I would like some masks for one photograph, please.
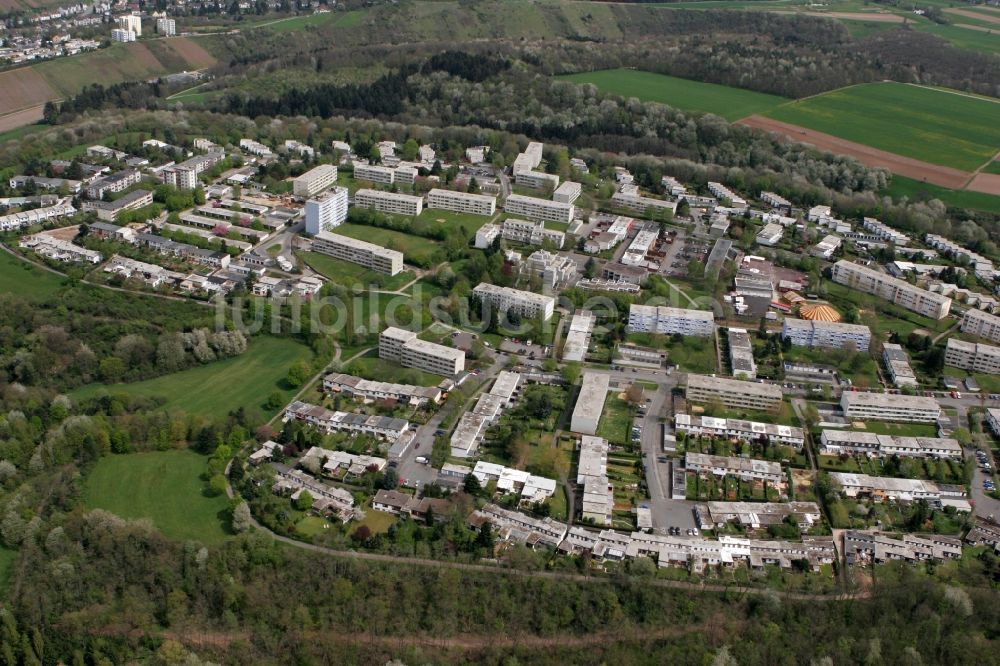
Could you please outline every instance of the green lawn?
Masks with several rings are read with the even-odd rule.
[[[713,113],[731,121],[772,109],[786,102],[786,98],[722,85],[701,82],[631,69],[611,69],[563,76],[558,78],[571,82],[593,84],[603,91],[626,97],[636,97],[643,100],[663,103],[676,108],[691,111]]]
[[[122,392],[132,395],[161,396],[167,399],[164,408],[207,417],[221,417],[240,407],[260,409],[272,392],[279,391],[287,401],[296,391],[286,386],[284,380],[291,364],[299,360],[311,360],[311,351],[305,346],[289,339],[269,337],[257,337],[252,339],[246,352],[239,356],[149,380],[130,384],[92,384],[73,392],[73,397],[79,399],[107,392]]]
[[[38,300],[43,300],[53,295],[61,286],[64,278],[36,267],[11,255],[6,252],[0,251],[0,292],[13,293],[23,297]]]
[[[428,264],[432,262],[432,256],[438,251],[438,244],[432,240],[392,230],[369,226],[346,223],[337,227],[336,232],[338,234],[365,241],[403,252],[405,260],[409,263]]]
[[[866,427],[854,429],[863,430],[877,434],[890,435],[900,437],[937,437],[937,432],[936,427],[932,424],[883,422],[859,420]]]
[[[898,199],[905,196],[912,200],[921,201],[937,199],[951,207],[979,210],[996,214],[1000,214],[1000,197],[979,192],[953,190],[897,175],[893,175],[889,186],[879,193]],[[991,162],[989,166],[982,170],[987,173],[1000,173],[1000,162]]]
[[[395,383],[409,384],[421,386],[436,386],[445,378],[413,368],[407,368],[393,362],[377,357],[377,351],[356,359],[345,368],[345,372],[369,379]]]
[[[171,451],[108,456],[101,459],[86,478],[83,490],[84,503],[91,509],[104,509],[127,519],[148,519],[167,537],[179,540],[196,540],[208,544],[218,544],[227,538],[227,520],[228,502],[224,496],[206,496],[206,483],[203,478],[207,471],[206,458],[188,450]]]
[[[928,88],[891,82],[882,82],[852,86],[787,104],[770,110],[764,114],[778,120],[802,126],[901,155],[932,163],[971,171],[989,161],[1000,149],[1000,101],[957,93],[949,90]]]
[[[415,276],[412,271],[404,271],[394,276],[391,276],[371,270],[357,264],[337,259],[321,253],[313,252],[303,252],[301,254],[305,262],[314,270],[334,283],[350,288],[359,285],[366,287],[373,285],[384,291],[395,291],[411,282]]]
[[[606,439],[611,443],[625,445],[629,444],[633,418],[632,407],[613,392],[607,397],[597,431],[597,435]]]
[[[430,228],[444,228],[450,235],[464,228],[466,236],[471,239],[482,226],[491,220],[491,216],[486,216],[462,213],[437,209],[426,209],[414,219],[425,224]],[[546,227],[550,227],[552,223],[546,223]]]

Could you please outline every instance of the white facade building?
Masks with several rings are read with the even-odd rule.
[[[833,265],[832,276],[834,281],[860,291],[875,295],[904,308],[934,319],[942,319],[950,312],[951,299],[914,286],[905,281],[846,260],[842,260]]]
[[[786,318],[783,325],[782,338],[789,339],[794,346],[816,347],[842,349],[849,343],[853,343],[856,351],[864,352],[868,350],[871,337],[870,329],[863,325]]]
[[[688,336],[708,337],[714,334],[715,328],[714,315],[711,311],[686,309],[663,306],[649,306],[638,304],[631,304],[629,313],[628,328],[630,332],[651,333],[668,335],[677,334]]]
[[[457,212],[488,216],[494,215],[496,211],[496,197],[487,195],[475,194],[435,188],[430,191],[427,196],[427,208],[448,210]]]
[[[415,196],[369,189],[358,189],[354,196],[354,202],[357,207],[373,209],[386,213],[405,216],[417,216],[423,211],[423,198]]]
[[[374,271],[390,275],[395,275],[403,270],[403,253],[367,242],[320,230],[313,240],[312,247],[313,251],[329,255],[339,259],[364,266]]]
[[[568,224],[573,220],[575,208],[573,204],[514,194],[510,194],[505,201],[504,208],[507,213],[514,215],[520,215],[536,221],[550,221]]]
[[[329,231],[343,223],[347,219],[348,207],[348,189],[343,187],[334,187],[333,189],[321,196],[307,200],[304,207],[305,215],[305,232],[314,236],[322,231]]]
[[[331,187],[337,182],[338,175],[337,166],[323,164],[315,167],[293,180],[293,193],[297,196],[306,198],[313,197]]]
[[[540,317],[543,321],[547,321],[552,315],[554,311],[555,299],[550,296],[485,283],[481,283],[474,288],[473,293],[482,301],[490,304],[500,313],[514,312],[523,319],[532,319]]]

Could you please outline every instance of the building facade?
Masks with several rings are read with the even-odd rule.
[[[339,259],[364,266],[374,271],[390,275],[395,275],[403,270],[403,253],[370,243],[320,230],[313,240],[312,246],[313,250]]]
[[[920,288],[887,274],[842,259],[833,266],[832,275],[834,281],[860,291],[877,296],[902,307],[933,319],[942,319],[950,312],[951,299]]]

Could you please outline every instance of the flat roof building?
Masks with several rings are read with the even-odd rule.
[[[348,210],[348,189],[343,187],[334,187],[329,191],[319,197],[307,199],[304,206],[305,216],[305,231],[309,234],[315,235],[322,231],[329,231],[346,221]]]
[[[704,403],[719,401],[726,407],[732,409],[748,409],[764,411],[778,410],[782,402],[782,393],[780,387],[773,384],[740,381],[732,379],[693,374],[688,374],[686,396],[689,401]]]
[[[685,468],[689,473],[706,474],[712,474],[716,476],[734,476],[744,480],[756,480],[781,485],[786,482],[785,476],[779,463],[740,457],[717,456],[691,452],[687,452],[685,456]]]
[[[961,331],[987,339],[991,341],[1000,343],[1000,317],[970,307],[965,313],[961,322]]]
[[[794,345],[798,346],[843,349],[850,343],[854,345],[855,351],[866,352],[869,347],[871,336],[870,328],[863,325],[834,322],[785,318],[782,331],[782,338],[787,339]]]
[[[572,204],[515,194],[511,194],[505,201],[504,209],[508,214],[519,215],[538,221],[549,221],[569,224],[574,219],[574,205]]]
[[[609,449],[609,441],[600,437],[584,435],[581,440],[576,484],[583,488],[581,512],[582,519],[593,521],[597,525],[611,525],[614,504],[613,489],[607,477],[607,460]]]
[[[563,345],[562,360],[566,362],[583,362],[587,355],[591,334],[594,328],[595,318],[593,312],[586,310],[579,310],[573,316]]]
[[[804,445],[804,430],[798,427],[735,419],[720,418],[679,413],[675,415],[675,428],[677,432],[727,439],[737,439],[747,442],[765,440],[773,444],[787,445],[799,449]]]
[[[565,232],[545,228],[545,223],[541,221],[536,222],[511,218],[504,221],[501,227],[501,232],[504,239],[515,242],[536,245],[541,245],[548,242],[561,249],[565,243]]]
[[[977,373],[988,374],[1000,374],[1000,347],[977,343],[971,343],[949,338],[946,345],[945,358],[945,365]]]
[[[688,336],[708,337],[714,334],[715,328],[714,316],[713,312],[706,310],[694,310],[663,306],[649,306],[638,304],[630,304],[628,330],[632,332],[653,333],[668,335],[677,334]]]
[[[468,193],[436,188],[430,191],[427,196],[427,209],[441,209],[464,213],[488,216],[494,215],[496,211],[496,196]]]
[[[751,529],[758,529],[781,524],[788,518],[793,518],[800,529],[807,530],[820,523],[822,516],[819,506],[814,502],[739,502],[711,501],[706,503],[707,514],[704,526],[723,528],[728,522],[736,523]]]
[[[332,393],[339,393],[355,397],[364,401],[375,400],[393,400],[416,406],[422,405],[428,402],[439,403],[442,395],[441,389],[436,387],[427,387],[370,380],[341,373],[333,373],[323,378],[323,390]]]
[[[313,197],[331,187],[336,183],[338,176],[337,166],[324,164],[319,165],[297,177],[293,181],[293,193],[297,196],[305,198]]]
[[[496,421],[503,410],[513,404],[520,384],[521,374],[502,370],[495,381],[490,393],[481,395],[473,409],[463,414],[451,437],[450,444],[452,456],[466,458],[474,456],[487,429]]]
[[[918,382],[910,364],[910,359],[901,345],[890,343],[883,343],[883,361],[892,381],[895,386],[900,387],[908,386],[913,387],[918,387]]]
[[[830,477],[846,497],[853,498],[861,496],[869,497],[875,501],[903,501],[907,502],[921,499],[934,500],[940,499],[942,495],[942,490],[937,483],[925,480],[885,477],[878,477],[862,474],[830,472]]]
[[[862,292],[875,295],[904,308],[934,319],[942,319],[950,312],[951,299],[920,288],[887,274],[841,259],[833,266],[832,275],[834,281]]]
[[[363,241],[321,230],[316,234],[312,244],[312,250],[346,261],[364,266],[378,272],[390,275],[395,275],[403,270],[403,253]]]
[[[852,419],[884,421],[909,422],[936,423],[941,412],[938,402],[933,398],[921,396],[910,396],[898,394],[844,391],[841,400],[841,406],[846,417]]]
[[[395,169],[383,166],[355,163],[354,166],[353,176],[356,180],[360,180],[389,185],[393,184],[395,179]]]
[[[396,362],[406,367],[411,367],[428,372],[449,377],[454,376],[465,369],[465,353],[458,349],[425,341],[418,338],[416,333],[395,327],[389,327],[382,332],[379,339],[379,357]]]
[[[844,534],[844,547],[846,560],[849,565],[860,566],[891,561],[904,561],[908,562],[929,561],[941,562],[962,557],[961,539],[937,535],[923,535],[905,534],[900,538],[885,533],[853,530],[847,530]]]
[[[488,303],[500,313],[514,312],[523,319],[532,319],[540,317],[545,322],[553,315],[555,302],[553,297],[482,282],[474,288],[473,292],[483,303]]]
[[[609,375],[601,373],[585,372],[583,376],[582,384],[571,419],[571,431],[595,436],[606,399],[610,382]]]
[[[733,377],[746,380],[756,379],[756,371],[757,367],[754,359],[752,342],[746,329],[738,328],[729,328],[727,334],[730,362]]]
[[[569,181],[565,181],[557,187],[553,193],[553,200],[562,203],[573,204],[578,199],[582,192],[582,187],[580,183]]]
[[[844,453],[853,455],[917,457],[926,457],[960,459],[963,454],[961,446],[954,438],[899,437],[862,431],[847,431],[835,429],[823,429],[820,440],[822,452],[829,455],[837,455]]]
[[[419,215],[423,209],[423,199],[417,196],[367,189],[358,189],[354,196],[354,202],[357,207],[377,210],[386,213],[411,217]]]

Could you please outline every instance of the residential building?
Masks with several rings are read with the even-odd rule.
[[[612,195],[611,203],[617,207],[633,210],[639,213],[644,213],[651,209],[659,211],[665,211],[671,215],[676,213],[677,201],[668,201],[661,199],[641,195],[635,186],[626,186]]]
[[[354,204],[361,208],[368,208],[391,214],[406,216],[417,216],[423,211],[423,199],[417,196],[367,189],[359,189],[354,196]]]
[[[578,310],[573,316],[563,345],[562,358],[563,362],[583,362],[586,358],[589,348],[590,339],[595,323],[594,313],[588,310]]]
[[[756,371],[757,367],[754,359],[752,342],[746,329],[738,328],[729,328],[727,334],[730,362],[733,377],[745,380],[751,380],[756,379]]]
[[[403,270],[403,253],[374,244],[321,230],[315,235],[312,244],[312,250],[346,261],[364,266],[374,271],[390,275],[395,275]]]
[[[758,233],[756,239],[756,244],[772,247],[779,243],[783,235],[784,228],[781,224],[773,223],[768,223]]]
[[[82,203],[82,210],[93,210],[101,220],[114,221],[119,213],[144,207],[153,203],[153,193],[148,190],[135,190],[114,201],[108,202],[97,200],[89,200]]]
[[[474,147],[470,147],[466,149],[465,154],[468,161],[474,164],[478,164],[486,161],[486,156],[490,149],[489,146],[476,146]]]
[[[132,31],[137,37],[142,35],[142,26],[141,17],[136,14],[129,14],[121,16],[115,17],[115,23],[119,29]]]
[[[925,243],[931,247],[940,250],[946,254],[959,259],[965,258],[970,262],[976,275],[985,279],[993,279],[996,274],[993,262],[978,253],[966,249],[951,240],[935,234],[926,234]]]
[[[68,198],[54,205],[0,216],[0,232],[15,231],[36,224],[40,224],[55,218],[73,215],[77,212]]]
[[[171,185],[179,189],[193,190],[199,186],[199,175],[225,159],[225,153],[221,150],[214,150],[202,155],[196,156],[174,165],[162,169],[159,173],[160,177],[165,184]]]
[[[354,166],[353,176],[355,180],[372,182],[387,185],[393,184],[395,180],[395,169],[384,166],[355,163]]]
[[[486,249],[491,247],[496,240],[501,235],[502,231],[500,226],[495,224],[485,224],[477,230],[474,242],[474,247],[478,249]]]
[[[331,187],[337,182],[338,176],[337,167],[333,165],[323,164],[311,169],[293,180],[293,193],[297,196],[305,198],[311,198]]]
[[[954,338],[949,338],[946,345],[945,360],[945,365],[958,368],[976,373],[1000,375],[1000,347],[977,343],[971,343],[958,340]]]
[[[717,476],[734,476],[746,481],[762,481],[781,486],[786,483],[786,478],[779,463],[742,457],[715,456],[701,453],[687,452],[685,456],[685,468],[687,472],[705,475],[711,474]]]
[[[847,530],[844,534],[844,547],[846,560],[849,565],[860,566],[891,561],[905,561],[909,562],[928,561],[940,562],[961,558],[962,554],[961,540],[957,538],[935,535],[921,535],[905,534],[900,538],[881,532]]]
[[[117,193],[137,184],[141,181],[141,175],[139,171],[132,169],[121,171],[94,181],[88,185],[85,191],[86,196],[91,199],[102,199],[106,193]]]
[[[425,164],[431,164],[435,161],[436,153],[435,151],[430,145],[421,145],[418,149],[418,159]]]
[[[813,247],[811,254],[816,257],[829,260],[841,245],[841,238],[835,235],[826,235],[822,240]]]
[[[102,222],[96,222],[88,225],[89,233],[98,238],[133,244],[136,242],[136,234],[135,230],[129,227],[115,225]]]
[[[643,266],[647,265],[646,256],[654,247],[659,237],[659,231],[651,229],[643,229],[638,232],[620,259],[621,263],[628,266]]]
[[[712,311],[686,309],[663,306],[649,306],[638,304],[630,304],[628,327],[629,332],[646,333],[653,333],[667,335],[679,334],[685,336],[709,337],[713,335],[715,331],[714,315]]]
[[[1000,343],[1000,317],[995,315],[972,308],[969,308],[965,313],[961,322],[961,331],[973,335],[990,340],[990,341]]]
[[[1000,409],[996,408],[987,408],[986,413],[986,422],[996,436],[1000,436]]]
[[[865,431],[854,431],[834,429],[823,429],[821,436],[821,452],[828,455],[848,454],[853,455],[866,455],[876,457],[885,457],[895,455],[902,457],[924,457],[962,459],[963,454],[962,447],[955,439],[945,438],[912,437],[881,435]]]
[[[504,210],[509,214],[523,216],[529,219],[539,221],[549,221],[568,224],[574,219],[574,205],[572,204],[515,194],[511,194],[505,201]]]
[[[554,189],[559,186],[560,180],[558,175],[527,169],[515,169],[515,184],[526,187],[538,189],[543,189],[550,187]]]
[[[629,266],[615,262],[609,262],[602,267],[602,278],[606,280],[629,283],[636,285],[642,285],[646,280],[648,276],[648,272],[643,268],[638,266]]]
[[[505,509],[494,504],[488,504],[481,509],[474,511],[466,521],[471,529],[478,530],[483,523],[489,523],[497,530],[500,540],[505,541],[512,540],[522,542],[532,548],[556,548],[563,542],[568,530],[568,526],[549,517],[543,519],[535,518],[524,513]]]
[[[871,336],[870,330],[867,326],[826,321],[785,318],[782,331],[782,338],[790,340],[793,345],[814,348],[818,347],[823,348],[845,349],[849,345],[853,345],[855,351],[865,352],[869,348]]]
[[[565,242],[565,233],[561,231],[546,229],[543,221],[531,221],[511,218],[504,221],[502,225],[502,235],[505,240],[526,244],[541,245],[547,242],[561,249]]]
[[[416,333],[395,327],[389,327],[382,332],[379,339],[379,357],[396,362],[405,367],[412,367],[430,373],[451,377],[463,371],[465,367],[465,355],[463,351],[455,348],[433,343],[419,339]]]
[[[728,409],[749,409],[761,411],[777,410],[782,402],[782,393],[779,385],[740,381],[732,379],[693,374],[688,374],[686,396],[689,401],[704,403],[719,401]]]
[[[547,501],[555,492],[557,485],[556,480],[531,474],[525,471],[507,467],[492,462],[478,461],[471,473],[477,478],[483,487],[493,481],[496,485],[496,492],[503,494],[515,494],[519,495],[521,503],[530,504]]]
[[[746,200],[736,194],[728,188],[720,183],[716,182],[708,182],[707,187],[712,194],[721,200],[727,200],[730,206],[734,208],[746,208],[747,204]]]
[[[609,442],[603,438],[585,434],[581,439],[576,482],[582,489],[582,499],[581,514],[583,519],[591,521],[598,525],[611,525],[614,505],[613,490],[607,476],[607,461],[609,450]]]
[[[411,428],[410,423],[403,419],[333,411],[296,400],[286,408],[284,420],[294,419],[309,424],[324,434],[330,434],[336,432],[346,432],[352,434],[363,434],[393,441]]]
[[[486,283],[481,283],[474,288],[473,293],[481,302],[488,303],[501,314],[512,312],[517,314],[523,319],[532,319],[539,318],[543,321],[547,321],[552,315],[554,311],[555,300],[553,297]]]
[[[934,398],[921,396],[910,396],[898,394],[844,391],[841,400],[841,406],[846,417],[857,420],[863,420],[936,423],[941,413],[940,406]]]
[[[322,231],[329,231],[343,223],[347,219],[348,209],[348,189],[343,187],[334,187],[320,197],[307,199],[304,206],[305,218],[305,232],[314,236]]]
[[[830,472],[830,478],[845,496],[849,498],[866,497],[878,502],[885,501],[909,502],[921,499],[932,501],[940,500],[944,492],[949,492],[934,482],[925,480],[885,477],[878,477],[862,474]]]
[[[328,515],[334,517],[342,522],[346,522],[355,517],[354,500],[350,492],[342,488],[326,484],[318,481],[301,470],[294,469],[277,473],[278,477],[272,487],[272,492],[282,495],[288,495],[294,501],[300,498],[303,492],[308,492],[313,498],[312,511],[320,515]]]
[[[492,216],[496,211],[496,197],[479,194],[474,194],[436,188],[430,191],[427,196],[427,209],[440,209],[477,215]]]
[[[501,371],[495,381],[490,393],[481,395],[472,410],[463,414],[453,433],[450,442],[451,456],[466,458],[474,456],[487,429],[496,422],[503,410],[512,405],[515,400],[521,379],[520,374],[508,371]]]
[[[427,387],[393,383],[366,379],[340,373],[333,373],[323,378],[323,391],[331,393],[337,393],[354,397],[366,402],[379,400],[400,402],[415,406],[419,406],[429,403],[437,404],[441,401],[442,393],[441,389],[437,387]]]
[[[584,372],[581,387],[571,419],[570,427],[571,431],[588,435],[596,435],[598,426],[603,409],[610,383],[609,375],[602,373]]]
[[[582,192],[582,187],[580,183],[569,181],[565,181],[554,190],[553,195],[553,200],[561,203],[572,204],[578,199]]]
[[[82,262],[97,265],[102,261],[102,255],[98,252],[81,247],[69,241],[60,239],[44,233],[40,233],[20,238],[18,243],[20,247],[32,250],[36,254],[54,260],[62,262]]]
[[[785,198],[773,192],[765,191],[760,192],[760,200],[774,209],[782,210],[786,212],[791,212],[792,204]]]
[[[846,260],[842,260],[833,265],[832,276],[834,281],[865,293],[873,294],[902,307],[933,319],[942,319],[949,313],[952,299],[924,290],[905,281]]]
[[[33,183],[36,189],[53,190],[57,190],[65,187],[68,193],[75,194],[80,191],[82,185],[81,181],[62,178],[51,178],[39,176],[16,175],[10,178],[9,183],[11,188],[23,188]]]
[[[127,43],[136,41],[137,34],[131,30],[120,28],[114,28],[111,32],[111,41],[118,43]]]
[[[125,279],[138,279],[150,287],[155,288],[167,283],[176,282],[183,278],[183,274],[169,271],[160,266],[130,259],[115,254],[104,267],[104,272],[120,276]]]
[[[910,237],[886,225],[877,219],[869,217],[864,217],[862,224],[863,228],[878,239],[901,246],[909,244],[911,240]]]
[[[798,427],[735,419],[720,418],[679,413],[674,416],[676,431],[688,433],[693,436],[708,436],[720,439],[736,439],[749,443],[765,440],[774,445],[783,445],[801,449],[804,444],[805,431]]]
[[[177,21],[171,18],[158,18],[156,21],[156,33],[165,37],[172,37],[177,34]]]
[[[914,388],[918,386],[918,382],[910,364],[909,358],[902,346],[894,343],[883,343],[883,361],[892,381],[895,386],[900,387],[909,386]]]
[[[239,145],[240,149],[258,157],[265,158],[273,158],[274,154],[269,147],[257,141],[250,139],[244,138],[240,140]]]
[[[551,290],[560,285],[569,285],[576,277],[578,268],[576,262],[570,257],[549,252],[543,249],[535,251],[529,256],[524,265],[529,274],[541,280],[543,290]]]
[[[748,529],[759,529],[774,525],[780,525],[790,518],[803,531],[810,529],[821,522],[822,516],[819,506],[814,502],[740,502],[710,501],[705,504],[706,513],[696,510],[696,521],[700,516],[699,527],[724,528],[727,523],[737,523]]]

